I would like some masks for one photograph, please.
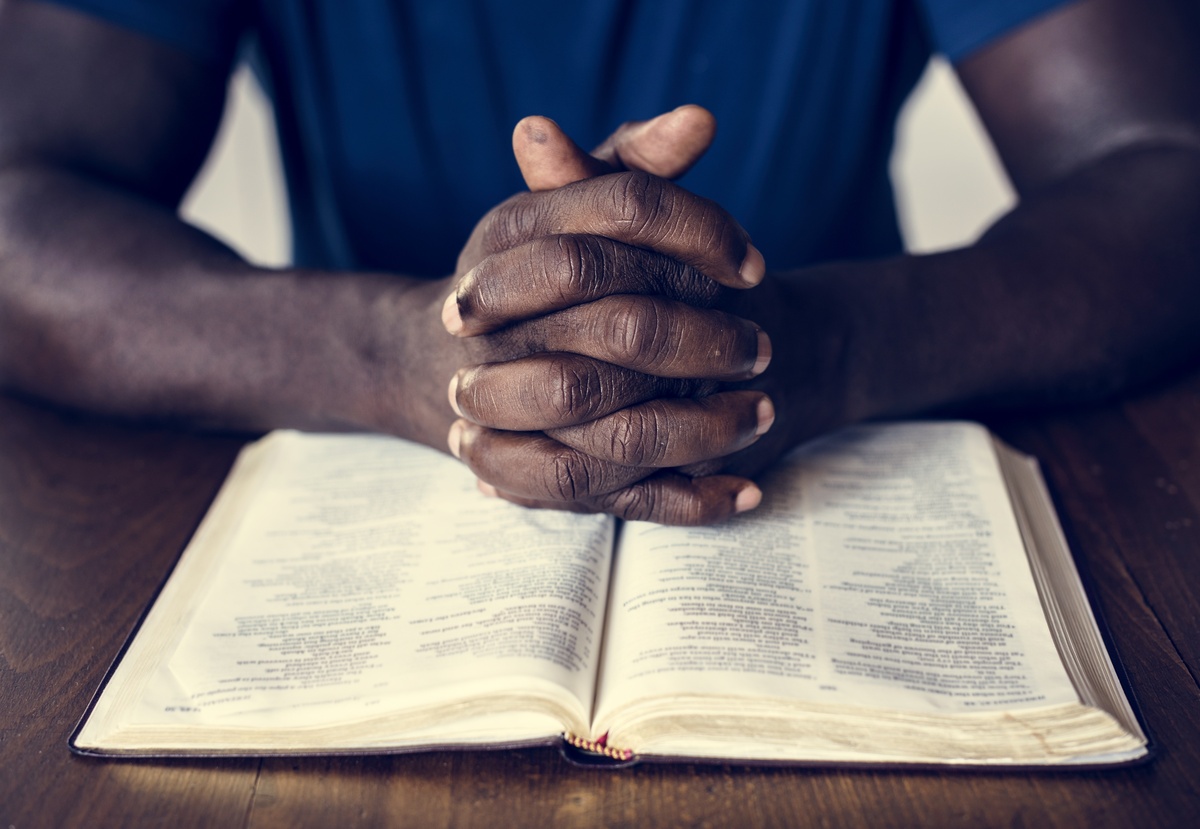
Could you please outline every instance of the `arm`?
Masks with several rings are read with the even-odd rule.
[[[411,435],[422,435],[418,407],[386,406],[382,355],[404,343],[381,341],[381,327],[360,324],[389,313],[417,312],[419,284],[380,275],[325,280],[321,274],[255,269],[218,243],[175,218],[175,208],[205,154],[220,115],[226,80],[223,73],[140,37],[55,7],[17,2],[0,5],[0,381],[5,387],[72,406],[124,416],[179,420],[242,430],[284,425],[332,428],[383,426]]]
[[[774,388],[781,421],[770,437],[784,447],[830,425],[872,418],[1076,404],[1115,395],[1194,361],[1200,350],[1200,114],[1195,19],[1181,19],[1185,4],[1169,1],[1083,0],[1023,28],[967,60],[958,70],[1016,183],[1021,202],[972,246],[946,253],[861,264],[835,264],[782,275],[763,285],[780,295],[759,314],[746,308],[741,313],[762,323],[776,344]],[[770,461],[770,448],[763,445],[730,467],[747,472]]]
[[[851,307],[853,335],[847,413],[852,418],[946,409],[1044,406],[1095,400],[1143,383],[1194,359],[1200,347],[1200,132],[1196,20],[1181,19],[1185,4],[1171,1],[1085,0],[1040,20],[965,61],[958,69],[1019,191],[1020,204],[971,247],[942,255],[903,258],[871,269],[831,269],[827,279],[847,278],[838,301]]]
[[[611,257],[651,257],[655,268],[685,254],[693,282],[735,281],[747,250],[744,232],[717,208],[679,190],[669,200],[689,216],[706,216],[702,250],[685,237],[694,232],[656,204],[653,223],[618,227],[628,211],[644,216],[648,194],[612,178],[510,200],[483,218],[460,258],[458,274],[433,282],[391,274],[337,274],[256,268],[174,216],[175,208],[211,141],[225,89],[225,75],[168,48],[77,14],[35,3],[0,3],[0,386],[62,404],[122,416],[253,430],[276,427],[377,429],[443,448],[454,414],[446,395],[448,379],[463,365],[490,364],[537,354],[548,377],[570,374],[561,352],[602,354],[628,346],[627,332],[603,323],[601,309],[570,309],[570,326],[533,307],[525,321],[496,336],[456,339],[442,330],[441,311],[459,276],[493,253],[541,254],[510,275],[512,293],[525,296],[546,270],[557,272],[564,257],[585,270],[616,269]],[[741,323],[730,339],[726,316],[700,315],[693,320],[729,344],[713,365],[677,363],[673,373],[742,377],[755,365],[758,342],[753,325]],[[725,477],[698,488],[675,487],[676,502],[706,501],[708,514],[730,513],[745,480]],[[552,236],[579,240],[601,232],[630,243],[559,245]],[[620,484],[645,477],[652,469],[637,469]],[[546,482],[535,468],[528,473],[534,488]],[[579,419],[569,410],[547,425]]]

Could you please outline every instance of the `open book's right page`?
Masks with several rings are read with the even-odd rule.
[[[851,429],[799,450],[764,481],[765,502],[753,515],[713,528],[683,529],[633,523],[623,529],[614,575],[595,730],[634,742],[639,749],[735,756],[777,756],[778,747],[765,746],[774,731],[791,747],[801,734],[812,742],[796,749],[798,759],[936,759],[971,762],[999,751],[1014,762],[1031,761],[1022,747],[987,746],[998,719],[1060,711],[1079,702],[1048,628],[987,430],[967,423],[916,423]],[[938,722],[949,717],[965,725],[968,733],[956,736]],[[1038,753],[1040,737],[1032,737],[1028,752]]]

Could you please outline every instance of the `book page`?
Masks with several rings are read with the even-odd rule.
[[[821,705],[861,705],[919,712],[968,711],[1044,706],[1078,700],[1051,639],[987,431],[971,423],[918,423],[856,427],[800,449],[764,480],[765,501],[758,510],[715,528],[680,529],[630,523],[623,528],[615,566],[596,728],[603,731],[609,713],[638,699],[685,694],[791,699]]]
[[[236,526],[223,528],[219,542],[207,543],[203,527],[143,627],[150,651],[168,623],[154,617],[186,610],[173,624],[180,632],[157,653],[131,651],[125,662],[155,666],[133,720],[260,727],[310,725],[359,719],[388,710],[516,689],[528,677],[559,685],[576,698],[583,717],[590,711],[609,570],[614,522],[606,517],[530,511],[477,493],[472,474],[458,463],[429,449],[382,436],[275,433],[250,451],[265,453],[251,491],[241,493]],[[188,565],[205,557],[203,580],[188,576]]]

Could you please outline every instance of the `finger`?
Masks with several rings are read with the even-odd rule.
[[[526,358],[463,368],[450,380],[449,397],[451,405],[459,415],[485,427],[518,431],[536,431],[579,424],[658,397],[680,397],[711,392],[710,384],[688,380],[656,377],[583,356],[567,353],[534,354]]]
[[[482,483],[480,491],[531,508],[545,508],[583,512],[604,512],[626,520],[649,521],[662,524],[688,526],[716,524],[742,512],[754,509],[762,502],[762,492],[752,481],[734,476],[718,475],[695,478],[663,471],[614,492],[581,501],[565,502],[538,500],[516,495]]]
[[[614,294],[657,294],[701,308],[712,306],[723,289],[700,272],[672,258],[603,237],[586,235],[554,235],[542,237],[487,257],[461,278],[453,295],[447,297],[442,316],[446,329],[459,336],[473,336],[500,328],[519,320],[535,317]]]
[[[654,399],[578,425],[550,430],[548,436],[561,443],[600,459],[627,466],[664,468],[681,466],[722,457],[745,448],[759,439],[771,426],[775,417],[773,405],[767,395],[754,391],[732,391],[697,399]]]
[[[532,116],[522,119],[515,127],[513,137],[514,154],[527,186],[532,191],[552,190],[573,182],[624,169],[640,170],[665,178],[675,178],[684,174],[708,149],[715,134],[716,121],[710,112],[696,105],[686,105],[648,120],[625,123],[590,154],[578,147],[555,122],[542,116]]]
[[[585,152],[574,143],[553,120],[540,116],[529,116],[517,123],[513,135],[513,148],[515,157],[527,187],[532,191],[552,190],[570,183],[615,171],[615,167]]]
[[[616,295],[572,307],[477,338],[485,347],[476,351],[489,355],[480,362],[502,362],[527,357],[534,353],[563,352],[590,357],[632,370],[663,377],[720,380],[743,380],[762,374],[771,360],[770,337],[754,323],[721,311],[697,309],[683,303],[652,296]]]
[[[736,288],[748,288],[760,283],[766,269],[761,255],[750,243],[747,234],[734,219],[717,204],[661,178],[643,172],[633,171],[606,175],[574,183],[546,193],[525,193],[516,195],[487,214],[472,235],[472,265],[489,255],[547,235],[584,234],[602,236],[678,259],[721,284]]]
[[[652,470],[618,465],[603,461],[557,442],[541,433],[492,430],[459,418],[452,426],[447,439],[450,450],[472,470],[478,478],[516,496],[542,501],[561,502],[578,501],[624,488],[649,474]]]
[[[687,172],[709,148],[715,136],[716,119],[708,110],[696,105],[686,105],[646,121],[628,122],[620,127],[603,143],[592,151],[592,155],[618,169],[642,170],[667,179],[677,178]]]
[[[545,350],[579,354],[658,377],[701,378],[720,380],[745,380],[766,371],[772,352],[767,332],[748,320],[720,311],[709,311],[657,296],[619,294],[568,308],[513,327],[516,336],[528,336],[521,329],[540,332]]]

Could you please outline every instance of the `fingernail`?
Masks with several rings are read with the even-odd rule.
[[[769,397],[764,397],[758,403],[756,412],[757,418],[756,436],[760,436],[766,433],[774,423],[776,415],[773,403]]]
[[[455,373],[451,378],[448,390],[448,398],[451,407],[458,416],[462,418],[463,414],[457,402],[457,392],[459,385],[459,374]]]
[[[477,479],[477,489],[484,495],[488,497],[494,498],[498,497],[498,490],[493,486],[481,480]]]
[[[763,280],[766,271],[764,258],[759,250],[753,245],[749,243],[745,257],[739,269],[739,274],[744,282],[750,286],[755,286]]]
[[[461,458],[461,446],[462,436],[466,426],[466,421],[461,419],[454,422],[451,427],[449,432],[447,441],[451,454],[457,458]]]
[[[755,484],[749,484],[740,490],[737,494],[735,501],[735,512],[740,513],[754,509],[760,505],[762,498],[762,492]]]
[[[462,331],[464,326],[458,307],[457,291],[448,296],[443,306],[441,317],[445,328],[451,335],[458,335]]]
[[[772,358],[772,348],[770,338],[762,328],[757,330],[757,354],[755,362],[751,370],[751,375],[756,376],[762,373],[768,366]]]

